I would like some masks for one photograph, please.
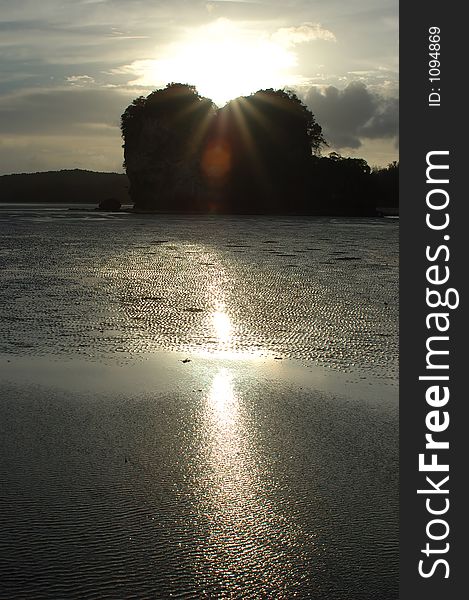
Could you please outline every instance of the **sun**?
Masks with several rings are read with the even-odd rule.
[[[170,46],[162,57],[152,60],[135,61],[132,66],[133,72],[139,76],[132,84],[147,87],[159,87],[171,82],[189,83],[195,86],[201,95],[211,98],[218,106],[222,106],[230,100],[243,95],[247,95],[260,89],[279,88],[295,84],[294,69],[298,63],[295,53],[270,38],[267,34],[262,35],[226,19],[219,19],[188,34],[183,40]]]

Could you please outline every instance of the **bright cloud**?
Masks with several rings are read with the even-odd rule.
[[[272,35],[272,40],[286,47],[296,46],[295,45],[318,40],[337,42],[336,36],[329,30],[322,28],[320,24],[310,23],[305,23],[297,27],[289,27],[281,28]]]
[[[138,60],[123,69],[129,73],[133,73],[137,77],[128,83],[137,86],[158,87],[173,81],[194,84],[200,93],[214,100],[217,104],[222,105],[231,99],[239,96],[249,94],[262,88],[282,87],[299,83],[293,69],[297,66],[297,56],[283,45],[270,39],[267,35],[260,35],[252,30],[241,27],[226,19],[219,19],[190,33],[183,41],[170,45],[162,57],[152,60]]]
[[[73,85],[79,86],[83,86],[88,84],[92,84],[96,83],[94,78],[87,75],[74,75],[72,76],[66,77],[66,81]]]
[[[300,85],[304,79],[297,73],[298,58],[292,47],[296,45],[317,40],[335,41],[335,35],[317,24],[306,23],[298,27],[282,28],[271,35],[253,28],[242,26],[228,19],[220,18],[213,22],[191,31],[180,41],[169,45],[160,57],[153,59],[137,60],[115,72],[135,75],[128,85],[153,88],[163,86],[172,81],[194,84],[200,93],[214,100],[218,105],[222,105],[232,98],[249,94],[263,88],[281,88],[288,86]]]

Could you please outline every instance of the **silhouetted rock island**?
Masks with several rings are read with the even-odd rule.
[[[135,99],[122,115],[121,128],[124,141],[124,164],[130,183],[129,193],[135,209],[140,212],[181,212],[265,214],[347,215],[368,216],[377,214],[376,206],[397,206],[397,163],[373,173],[364,159],[344,158],[335,153],[321,157],[321,149],[328,145],[314,116],[293,92],[281,90],[261,90],[250,96],[235,99],[219,110],[209,98],[201,97],[194,87],[186,84],[169,84],[166,88]]]

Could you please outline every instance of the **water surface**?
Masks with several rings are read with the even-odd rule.
[[[80,354],[92,357],[107,357],[120,353],[128,357],[159,349],[279,353],[286,357],[309,360],[340,369],[356,367],[387,379],[397,377],[398,261],[398,223],[385,219],[338,219],[300,218],[143,216],[69,211],[55,207],[48,209],[2,207],[0,213],[3,240],[0,256],[3,283],[0,293],[0,306],[4,317],[0,326],[0,350],[20,354]]]
[[[0,500],[0,598],[299,598],[355,600],[397,599],[397,223],[385,220],[142,216],[69,211],[62,207],[6,207],[0,207],[0,225],[3,230],[0,344],[0,421],[2,494]]]

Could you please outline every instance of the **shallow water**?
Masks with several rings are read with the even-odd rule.
[[[304,598],[336,600],[395,600],[398,596],[398,530],[397,295],[397,223],[380,220],[143,217],[24,207],[0,207],[0,226],[7,235],[0,251],[2,265],[0,367],[0,476],[4,489],[0,498],[0,598]]]

